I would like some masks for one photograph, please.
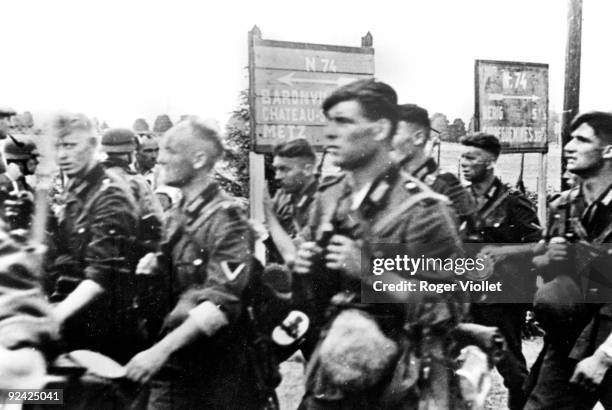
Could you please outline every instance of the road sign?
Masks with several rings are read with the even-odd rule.
[[[252,123],[253,149],[257,152],[271,152],[275,144],[297,138],[306,138],[320,151],[324,143],[324,131],[325,119],[321,106],[326,97],[336,88],[362,78],[371,78],[374,73],[374,50],[371,46],[357,47],[349,47],[267,40],[261,39],[261,35],[252,35],[250,42],[249,64],[250,80],[250,108],[254,119]]]
[[[475,69],[475,122],[477,130],[497,136],[500,140],[503,152],[547,152],[548,96],[548,65],[534,63],[476,60]]]

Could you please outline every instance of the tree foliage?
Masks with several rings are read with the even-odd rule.
[[[444,114],[440,113],[434,113],[430,119],[431,123],[431,127],[439,132],[439,136],[441,141],[448,141],[449,137],[449,122],[447,118]]]
[[[458,142],[462,137],[466,135],[466,129],[464,121],[460,118],[456,118],[448,128],[449,134],[448,141],[454,142]]]
[[[243,90],[239,96],[239,101],[238,105],[232,114],[226,125],[226,153],[225,157],[229,168],[235,177],[235,185],[231,190],[224,186],[229,191],[236,196],[249,197],[249,154],[251,150],[250,127],[250,113],[248,101],[248,90]],[[274,177],[274,172],[272,166],[272,154],[264,154],[264,178],[268,181],[273,181]],[[271,193],[274,193],[274,186],[272,186]]]
[[[250,115],[248,103],[248,91],[241,91],[239,98],[239,102],[237,108],[233,111],[231,116],[226,125],[226,137],[225,141],[226,149],[226,153],[225,158],[229,167],[236,178],[237,185],[233,187],[224,186],[225,189],[237,196],[248,197],[249,193],[249,162],[250,140]]]

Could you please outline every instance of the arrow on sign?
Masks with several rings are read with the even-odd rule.
[[[489,100],[498,101],[500,101],[506,99],[523,99],[527,100],[536,101],[540,99],[540,97],[536,95],[525,96],[517,95],[513,95],[493,94],[489,94]]]
[[[311,83],[318,84],[333,85],[339,87],[346,84],[351,83],[357,79],[350,77],[339,77],[334,80],[321,79],[313,78],[294,78],[296,72],[293,72],[288,74],[277,79],[280,82],[291,87],[292,87],[297,83]]]

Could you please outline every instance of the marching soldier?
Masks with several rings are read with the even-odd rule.
[[[403,165],[403,169],[427,185],[436,192],[448,197],[457,216],[464,232],[468,232],[473,228],[475,209],[474,200],[455,175],[447,172],[440,172],[435,160],[426,153],[426,147],[429,141],[432,129],[427,110],[415,104],[405,104],[398,107],[399,120],[396,134],[393,138],[393,144],[397,158]]]
[[[0,106],[0,140],[7,139],[5,138],[9,137],[10,121],[11,117],[15,116],[16,112],[12,108]],[[5,164],[1,157],[0,160],[0,172],[5,172]]]
[[[135,164],[136,170],[139,174],[143,175],[152,187],[154,190],[156,187],[156,181],[155,166],[157,162],[157,158],[159,151],[159,144],[150,131],[140,131],[136,140],[137,145],[136,150],[136,159]]]
[[[17,114],[13,109],[6,107],[0,107],[0,139],[6,139],[9,134],[9,122],[11,118]]]
[[[315,175],[315,166],[316,156],[310,144],[305,139],[296,139],[276,146],[274,150],[273,165],[275,172],[275,178],[280,184],[280,188],[272,199],[264,199],[264,207],[266,222],[274,245],[281,255],[284,262],[292,264],[295,257],[295,246],[293,242],[297,235],[306,225],[311,207],[318,185],[318,181]]]
[[[28,184],[25,178],[26,175],[33,175],[35,171],[37,159],[36,152],[36,147],[34,143],[30,141],[25,141],[19,140],[11,136],[4,146],[4,156],[7,166],[7,171],[0,175],[0,188],[9,192],[13,191],[18,192],[24,191],[33,192],[33,188]]]
[[[307,409],[333,408],[401,408],[422,402],[434,408],[452,408],[454,401],[450,392],[450,373],[443,358],[445,333],[460,319],[461,309],[447,299],[429,295],[420,300],[411,294],[388,292],[373,296],[371,276],[362,276],[361,265],[362,255],[377,255],[382,251],[371,247],[375,243],[400,243],[404,252],[411,255],[451,257],[462,252],[452,213],[442,199],[418,181],[400,172],[390,158],[391,140],[397,124],[396,93],[389,85],[372,80],[361,80],[337,89],[324,101],[323,109],[328,121],[326,132],[329,152],[335,163],[347,172],[346,176],[321,189],[317,196],[309,226],[303,234],[309,241],[299,245],[295,267],[296,293],[322,309],[332,309],[335,313],[327,317],[321,314],[314,318],[315,326],[323,326],[318,345],[308,365],[305,395],[300,408]],[[454,281],[453,274],[448,272],[417,272],[416,277],[388,269],[383,276],[391,281],[420,278],[442,283]],[[399,303],[366,303],[381,297],[382,301]],[[370,299],[361,299],[363,288]],[[422,389],[420,394],[416,392],[417,384]]]
[[[96,159],[97,138],[90,120],[82,114],[60,114],[53,119],[51,133],[56,149],[55,158],[60,169],[68,179],[65,204],[48,240],[50,248],[47,257],[46,289],[54,305],[54,314],[61,326],[63,339],[69,349],[88,349],[100,352],[124,364],[137,348],[136,320],[132,304],[135,296],[134,269],[137,261],[131,245],[136,235],[138,213],[136,204],[126,183],[119,178],[107,173]]]
[[[163,137],[158,161],[162,169],[166,184],[180,188],[184,199],[172,212],[168,219],[166,236],[162,243],[159,257],[149,253],[139,264],[139,272],[159,272],[167,281],[167,301],[159,301],[166,306],[163,337],[152,347],[137,354],[126,366],[128,377],[139,382],[151,382],[149,408],[157,409],[208,408],[261,408],[261,400],[258,394],[252,369],[247,360],[246,332],[244,328],[244,291],[250,280],[254,260],[253,255],[254,238],[240,204],[220,189],[213,176],[215,162],[223,155],[223,147],[218,133],[205,124],[195,119],[188,119],[171,128]]]
[[[34,188],[27,183],[26,178],[27,175],[33,175],[35,171],[37,162],[36,147],[32,141],[21,141],[10,135],[4,146],[4,156],[6,163],[6,172],[0,174],[0,218],[4,220],[8,223],[11,230],[16,229],[27,229],[29,225],[29,212],[8,215],[6,208],[9,203],[13,206],[21,206],[31,210],[33,199]]]
[[[608,370],[612,364],[612,285],[610,278],[612,227],[612,114],[605,112],[590,112],[576,116],[571,125],[571,139],[564,147],[564,155],[567,160],[567,170],[578,177],[579,184],[564,192],[550,206],[550,219],[547,232],[550,238],[545,254],[533,259],[547,282],[537,291],[535,302],[536,315],[546,332],[545,345],[532,372],[535,385],[531,391],[525,409],[591,409],[598,400],[607,409],[612,409],[612,373]]]
[[[501,151],[501,146],[496,136],[478,133],[462,139],[463,151],[460,164],[463,177],[470,183],[469,188],[476,201],[478,222],[477,229],[481,241],[486,244],[480,254],[488,257],[494,264],[491,272],[502,284],[502,292],[490,292],[480,295],[479,301],[484,302],[472,304],[471,314],[475,322],[487,326],[497,326],[507,341],[507,354],[497,364],[497,368],[504,379],[504,383],[509,391],[508,406],[511,410],[522,409],[525,401],[523,385],[527,377],[527,369],[525,359],[522,353],[521,331],[525,318],[525,308],[535,290],[535,275],[531,274],[532,267],[529,261],[536,249],[535,245],[541,237],[540,227],[534,207],[522,193],[503,184],[494,173],[494,164]],[[502,244],[524,244],[522,245],[493,245],[497,243]]]
[[[133,171],[130,167],[134,153],[136,136],[133,132],[127,129],[112,128],[105,131],[102,137],[101,150],[107,154],[107,158],[101,163],[105,168],[120,175],[131,187],[134,198],[139,206],[139,230],[141,234],[139,239],[147,243],[145,247],[152,251],[156,249],[160,234],[161,225],[163,220],[163,211],[159,200],[145,178]]]

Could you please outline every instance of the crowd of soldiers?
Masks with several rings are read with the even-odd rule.
[[[490,371],[495,365],[508,389],[508,409],[590,409],[598,402],[612,410],[612,296],[607,243],[612,240],[612,113],[596,112],[581,114],[572,122],[572,139],[564,148],[566,166],[576,185],[551,200],[548,223],[541,223],[525,194],[501,181],[494,168],[503,147],[495,136],[476,132],[461,140],[460,177],[440,170],[430,152],[435,141],[427,110],[414,104],[400,104],[393,88],[378,80],[360,80],[336,89],[324,101],[326,147],[324,154],[340,172],[323,176],[313,147],[302,138],[278,144],[272,156],[278,188],[273,196],[265,189],[263,200],[265,230],[249,220],[243,203],[222,190],[214,178],[215,165],[224,156],[223,140],[215,127],[196,118],[186,118],[158,138],[126,129],[110,128],[99,138],[90,120],[82,114],[58,114],[43,134],[52,149],[10,133],[5,120],[14,113],[0,111],[5,171],[0,177],[0,262],[0,389],[63,387],[65,406],[84,408],[277,408],[274,390],[280,382],[278,363],[297,353],[305,357],[305,391],[299,409],[454,409],[483,408],[490,385]],[[503,292],[384,292],[381,301],[367,298],[375,277],[364,273],[363,262],[388,255],[389,245],[398,245],[404,254],[427,258],[481,257],[488,267],[477,280],[499,280]],[[381,276],[388,284],[409,281],[451,285],[469,279],[440,268],[410,273],[387,268]],[[533,311],[545,332],[544,348],[529,372],[522,350],[522,330],[527,310]],[[56,163],[59,194],[51,196],[36,168],[45,160]],[[112,362],[84,360],[83,350],[102,354]],[[266,245],[266,258],[254,252],[258,242]],[[34,235],[42,225],[44,239]]]

